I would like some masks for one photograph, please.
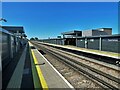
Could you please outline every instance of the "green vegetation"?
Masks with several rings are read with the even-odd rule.
[[[39,40],[37,37],[33,38],[33,37],[29,39],[31,40]]]

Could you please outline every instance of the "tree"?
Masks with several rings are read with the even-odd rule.
[[[38,40],[37,36],[36,38],[35,36],[35,40]]]
[[[36,40],[33,38],[33,37],[29,39],[31,40]]]

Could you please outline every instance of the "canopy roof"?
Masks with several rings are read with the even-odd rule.
[[[17,33],[18,30],[19,32],[20,33],[25,33],[24,30],[23,26],[2,26],[2,28],[7,30],[8,31],[13,33]]]

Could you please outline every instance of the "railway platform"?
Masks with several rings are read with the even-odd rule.
[[[2,69],[2,89],[4,90],[8,89],[12,89],[17,88],[15,89],[24,88],[34,88],[32,74],[31,65],[29,51],[29,47],[27,43],[26,46],[22,47],[16,55],[9,63],[4,69],[3,71]]]
[[[73,87],[59,72],[51,65],[53,64],[50,64],[48,60],[36,49],[35,48],[31,43],[29,43],[31,48],[31,55],[33,56],[33,60],[38,74],[40,83],[42,84],[40,85],[44,88],[55,88],[53,89],[58,88],[65,88],[63,89],[67,88],[71,88],[71,90],[73,89]]]
[[[120,59],[120,56],[119,58],[120,54],[118,53],[110,52],[97,50],[90,49],[82,48],[74,46],[68,45],[60,45],[47,43],[41,42],[36,42],[39,43],[44,44],[56,47],[67,49],[78,51],[88,53],[94,54],[102,56],[111,57],[111,58]]]
[[[69,89],[73,90],[75,88],[60,74],[40,52],[29,42],[23,49],[22,47],[21,54],[16,55],[16,59],[11,61],[10,63],[4,71],[2,75],[3,75],[3,83],[2,88],[3,90],[10,89],[28,89],[26,88],[33,89],[44,90],[61,88],[62,89]]]

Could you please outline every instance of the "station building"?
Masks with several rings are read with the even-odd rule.
[[[82,35],[82,31],[72,30],[74,31],[65,32],[61,33],[63,36],[64,42],[63,40],[64,45],[72,45],[76,46],[76,37],[81,37]]]
[[[53,44],[64,45],[71,45],[76,46],[82,48],[92,49],[104,51],[117,52],[117,53],[120,52],[119,48],[120,40],[120,34],[116,34],[112,35],[112,28],[96,28],[98,29],[84,30],[75,30],[61,33],[63,37],[64,38],[58,38],[46,39],[40,40],[40,41]]]
[[[112,28],[97,28],[99,29],[85,30],[80,31],[76,30],[70,31],[69,32],[65,32],[61,33],[63,36],[64,41],[64,45],[72,45],[76,46],[77,44],[77,38],[80,37],[85,37],[98,36],[108,35],[112,35]],[[86,41],[86,43],[87,43],[87,42]]]

